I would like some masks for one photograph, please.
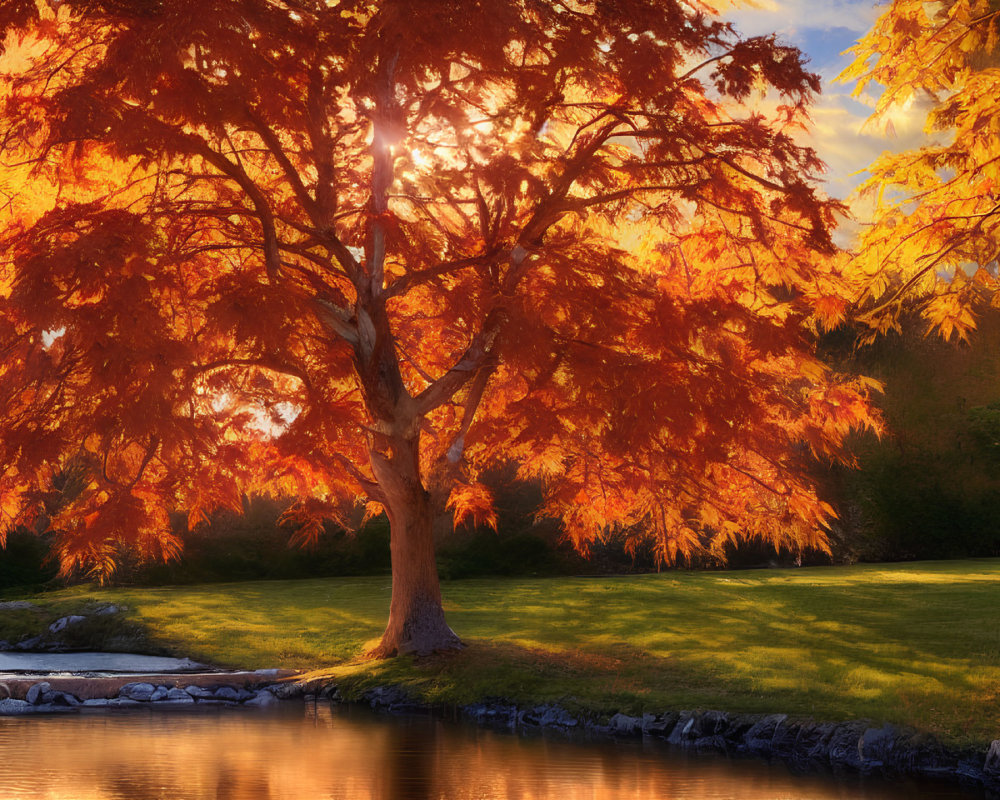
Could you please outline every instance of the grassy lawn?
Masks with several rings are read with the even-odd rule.
[[[1000,736],[1000,560],[963,561],[703,573],[674,572],[626,577],[449,581],[443,586],[449,622],[470,646],[461,653],[418,661],[406,658],[372,664],[355,660],[365,644],[382,633],[391,588],[387,577],[244,583],[149,589],[74,588],[31,598],[53,614],[96,600],[127,604],[133,619],[149,627],[156,648],[230,667],[286,667],[318,669],[356,690],[381,682],[398,682],[431,700],[462,702],[497,695],[520,701],[557,701],[568,707],[631,711],[706,708],[740,712],[783,712],[831,721],[859,717],[910,725],[936,734],[951,744],[982,744]]]

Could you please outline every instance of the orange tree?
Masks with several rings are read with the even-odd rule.
[[[974,304],[984,300],[1000,307],[996,269],[1000,246],[1000,152],[996,149],[1000,127],[997,99],[1000,94],[1000,4],[993,0],[948,0],[936,3],[894,0],[855,49],[855,62],[841,78],[858,79],[857,94],[873,86],[880,92],[872,120],[889,122],[901,108],[924,114],[929,141],[925,146],[895,154],[887,152],[869,167],[870,176],[861,189],[877,197],[875,218],[860,240],[854,266],[864,282],[862,316],[874,333],[896,327],[906,311],[917,311],[947,339],[954,333],[964,338],[975,325]]]
[[[799,54],[767,37],[742,40],[701,2],[674,0],[380,0],[5,0],[0,15],[5,38],[2,145],[8,195],[1,238],[0,493],[7,522],[51,523],[64,569],[109,570],[122,539],[153,556],[176,552],[165,509],[188,508],[191,524],[255,487],[299,496],[287,519],[302,542],[361,501],[390,520],[393,585],[388,625],[374,656],[458,647],[442,611],[431,524],[436,509],[495,523],[491,494],[478,478],[491,465],[512,462],[545,487],[542,514],[558,517],[581,550],[599,536],[652,537],[662,558],[724,552],[727,544],[752,536],[785,548],[825,547],[824,523],[833,511],[818,499],[804,466],[810,454],[833,455],[851,426],[870,423],[866,383],[832,376],[813,356],[812,327],[838,318],[845,304],[828,234],[836,207],[814,189],[817,156],[792,139],[819,80],[803,68]],[[776,100],[768,117],[745,102],[762,90]],[[74,491],[52,492],[70,474]]]

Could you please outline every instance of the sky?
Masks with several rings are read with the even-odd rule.
[[[869,30],[886,4],[871,0],[753,0],[757,7],[741,4],[724,14],[746,36],[778,33],[783,42],[796,46],[807,55],[810,69],[822,77],[823,92],[812,112],[814,127],[811,143],[828,166],[825,189],[832,196],[847,200],[859,182],[865,178],[862,170],[886,150],[901,150],[916,146],[924,141],[922,114],[918,108],[900,109],[892,118],[894,134],[887,134],[883,125],[866,124],[874,103],[874,96],[853,98],[854,85],[837,82],[836,77],[852,60],[851,54],[842,54]],[[858,219],[863,220],[869,212],[866,202],[855,199],[851,204]],[[856,223],[843,226],[840,244],[847,244],[856,227]]]

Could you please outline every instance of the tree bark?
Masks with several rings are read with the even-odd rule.
[[[429,495],[425,490],[419,476],[419,439],[394,439],[391,456],[372,453],[372,464],[384,498],[384,503],[390,523],[390,542],[392,573],[392,593],[388,623],[380,643],[367,654],[372,657],[383,658],[406,654],[425,655],[435,652],[462,648],[462,643],[445,621],[436,562],[432,526],[433,514]]]

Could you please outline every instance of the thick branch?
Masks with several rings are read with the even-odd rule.
[[[384,268],[386,249],[386,218],[388,214],[388,196],[393,177],[392,131],[397,109],[394,94],[394,75],[398,52],[391,57],[383,58],[379,66],[375,101],[376,105],[373,120],[374,131],[371,151],[373,160],[371,205],[372,223],[371,239],[368,256],[368,268],[371,296],[379,296],[383,290]]]
[[[304,184],[300,175],[282,145],[277,135],[262,118],[257,115],[248,107],[245,112],[254,130],[264,143],[279,166],[292,189],[300,205],[315,225],[320,226],[317,204]]]
[[[324,100],[324,80],[321,69],[314,66],[310,71],[307,89],[307,124],[313,159],[317,172],[316,190],[314,194],[319,218],[328,226],[337,213],[336,174],[332,156],[334,144],[326,128],[327,115]]]
[[[489,313],[484,321],[482,330],[474,337],[455,365],[417,396],[415,400],[417,413],[422,416],[449,400],[476,375],[480,372],[487,360],[495,350],[496,340],[507,316],[501,307],[496,307]]]
[[[445,262],[433,267],[412,271],[392,283],[385,294],[386,298],[401,296],[413,286],[422,284],[441,276],[484,264],[496,259],[499,253],[495,249],[485,253],[461,259]]]
[[[301,206],[317,230],[316,234],[322,243],[327,247],[350,278],[354,281],[358,270],[357,261],[335,233],[330,225],[332,214],[327,214],[316,199],[311,196],[300,175],[282,145],[278,137],[265,121],[248,109],[246,113],[253,126],[254,131],[259,135],[278,164]],[[331,175],[327,180],[333,180]]]
[[[232,161],[213,149],[205,140],[190,133],[186,138],[194,144],[197,154],[235,181],[246,194],[253,206],[256,215],[262,227],[264,243],[265,266],[268,274],[272,281],[276,279],[280,271],[280,255],[274,214],[266,198],[260,188],[247,174],[241,165]]]
[[[482,365],[476,374],[466,400],[462,419],[459,430],[448,450],[446,456],[450,463],[455,464],[461,459],[465,443],[465,439],[480,405],[488,383],[496,369],[496,364]]]

